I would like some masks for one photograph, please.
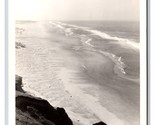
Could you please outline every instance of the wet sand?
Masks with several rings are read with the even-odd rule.
[[[16,37],[16,41],[23,43],[26,47],[22,49],[16,49],[16,74],[21,75],[23,78],[24,85],[23,89],[36,96],[39,96],[43,98],[48,100],[52,105],[64,107],[75,125],[89,125],[97,122],[101,120],[110,125],[139,125],[139,116],[138,118],[139,110],[138,111],[139,103],[139,85],[135,84],[135,82],[118,77],[114,70],[114,63],[107,57],[102,54],[97,52],[92,49],[86,44],[81,43],[78,38],[68,37],[63,34],[47,24],[43,22],[30,22],[28,23],[19,23],[15,26],[25,29],[22,33],[18,33]]]

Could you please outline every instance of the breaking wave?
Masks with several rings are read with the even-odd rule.
[[[139,51],[140,46],[138,42],[137,44],[135,41],[127,39],[114,36],[112,36],[106,33],[96,30],[92,29],[88,27],[77,26],[75,25],[67,24],[60,22],[54,22],[50,21],[50,25],[51,23],[54,27],[55,26],[61,30],[66,36],[70,36],[79,38],[82,43],[92,48],[93,50],[95,49],[91,42],[93,39],[90,37],[93,35],[95,35],[102,38],[103,39],[113,40],[116,41],[115,44],[118,44],[122,46],[123,47],[130,48]],[[117,69],[117,71],[122,72],[120,73],[124,75],[126,74],[125,69],[126,65],[125,64],[122,60],[122,57],[120,57],[116,55],[105,51],[99,50],[94,50],[96,51],[97,51],[111,59],[115,64],[115,69]],[[80,33],[76,33],[77,29],[79,32]],[[88,34],[84,33],[86,32],[90,34]]]
[[[79,30],[83,30],[89,32],[94,35],[96,35],[104,39],[112,40],[117,41],[116,43],[121,45],[125,47],[129,47],[129,46],[133,49],[139,50],[140,46],[139,43],[136,42],[132,40],[127,39],[114,36],[112,36],[106,33],[96,30],[94,30],[88,27],[77,26],[75,25],[67,24],[60,22],[54,22],[50,21],[50,24],[54,25],[60,29],[64,31],[66,36],[72,35],[74,34],[74,30],[81,29]]]
[[[112,60],[115,64],[116,68],[120,70],[118,71],[122,71],[120,72],[125,75],[126,73],[124,69],[126,66],[124,62],[122,61],[122,57],[119,57],[111,53],[110,53],[103,51],[99,51],[100,53],[106,56]]]
[[[101,38],[106,39],[118,41],[120,45],[121,43],[123,45],[127,44],[136,49],[139,49],[140,47],[139,43],[134,42],[136,41],[130,41],[132,40],[122,38],[116,37],[111,36],[103,32],[95,30],[90,30],[90,32],[101,37]]]

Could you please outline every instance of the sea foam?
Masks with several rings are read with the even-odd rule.
[[[122,61],[122,57],[118,57],[115,55],[114,54],[103,51],[98,51],[109,58],[115,63],[115,66],[124,76],[126,73],[124,69],[126,66],[124,62]]]
[[[125,45],[126,44],[131,45],[129,46],[135,49],[139,49],[140,47],[139,43],[137,43],[134,41],[128,39],[116,37],[111,36],[103,32],[95,30],[89,30],[90,32],[94,34],[99,36],[104,39],[114,40],[119,42],[119,44]]]
[[[54,23],[50,21],[51,24],[53,24],[59,28],[65,31],[66,32],[65,28],[66,29],[69,29],[66,27],[70,27],[71,28],[72,26],[73,30],[75,27],[75,29],[79,29],[89,32],[102,38],[105,39],[117,41],[116,44],[119,44],[125,47],[129,47],[136,50],[139,50],[140,46],[140,44],[133,40],[122,38],[114,36],[112,36],[108,34],[107,33],[92,29],[88,27],[79,26],[68,24],[67,24],[60,22],[54,22]],[[72,32],[71,34],[73,34]]]
[[[95,30],[90,30],[90,29],[86,27],[82,27],[68,24],[66,24],[59,22],[53,23],[51,22],[52,25],[54,25],[64,31],[66,36],[72,35],[75,33],[71,30],[75,28],[86,30],[84,31],[86,31],[94,34],[99,36],[104,39],[108,39],[112,40],[121,41],[118,43],[122,43],[125,42],[130,45],[131,45],[136,48],[138,49],[139,48],[137,44],[136,46],[136,43],[134,43],[126,39],[115,37],[113,37],[103,32]],[[119,57],[111,53],[105,51],[99,50],[100,53],[106,56],[112,60],[115,64],[116,69],[118,69],[121,73],[121,74],[125,75],[126,73],[124,69],[126,66],[124,62],[122,61],[122,57]],[[77,35],[76,37],[80,38],[80,41],[89,46],[90,47],[95,47],[90,43],[92,40],[92,39],[86,35],[82,34],[83,35]],[[69,26],[74,28],[65,28],[65,26]]]

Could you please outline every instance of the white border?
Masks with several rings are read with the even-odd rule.
[[[14,2],[16,1],[12,0],[9,0],[9,6],[8,4],[9,12],[9,34],[8,32],[9,38],[9,42],[8,46],[9,52],[9,76],[8,74],[9,82],[9,87],[8,85],[9,93],[9,115],[8,119],[9,121],[9,125],[14,125],[15,123],[15,86],[14,82],[15,80],[15,43],[15,23],[15,19]],[[140,93],[141,115],[140,120],[141,118],[141,125],[146,125],[146,4],[146,0],[140,0],[140,6],[141,8],[140,13],[141,11],[140,17],[140,21],[141,35],[140,33],[141,39],[141,53],[140,60],[141,70],[140,74],[141,78],[141,88]],[[4,3],[0,4],[3,5],[3,4]],[[154,48],[150,49],[153,50],[153,49]],[[2,49],[0,49],[0,50],[4,50]],[[4,92],[2,91],[1,91],[2,93]],[[0,110],[0,111],[4,111],[2,110]],[[2,10],[1,12],[3,12]],[[1,69],[3,69],[2,67]]]
[[[146,90],[147,86],[147,82],[145,81],[147,81],[146,74],[147,73],[146,66],[147,65],[146,62],[147,57],[146,52],[147,41],[146,40],[146,22],[147,24],[146,19],[146,0],[140,0],[140,125],[147,125],[147,107],[146,109],[147,103],[147,99],[146,95],[147,91]]]
[[[5,83],[4,85],[5,81],[5,62],[4,64],[5,60],[5,55],[4,50],[5,52],[4,48],[5,44],[4,40],[5,42],[5,34],[4,36],[5,29],[4,31],[5,24],[4,19],[5,21],[4,6],[4,0],[0,0],[0,18],[1,16],[0,23],[0,60],[1,58],[0,63],[0,124],[3,125],[5,124],[5,116],[4,118],[5,114],[5,100],[4,96],[5,98],[4,94],[6,93],[4,93],[5,87],[4,88]]]
[[[8,76],[8,96],[9,102],[8,106],[9,108],[8,125],[15,125],[15,112],[16,114],[15,107],[15,2],[17,1],[13,0],[8,0],[8,11],[9,9],[8,26],[9,30],[8,35],[9,38],[7,39],[9,40],[8,47],[8,66],[9,64],[8,71],[9,69]]]

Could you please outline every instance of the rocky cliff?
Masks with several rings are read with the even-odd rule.
[[[71,120],[66,112],[64,108],[56,107],[58,108],[56,108],[49,104],[49,102],[45,100],[40,98],[34,97],[26,93],[22,88],[22,77],[16,75],[16,125],[73,125],[72,121]],[[94,123],[93,125],[106,125],[104,122]]]

